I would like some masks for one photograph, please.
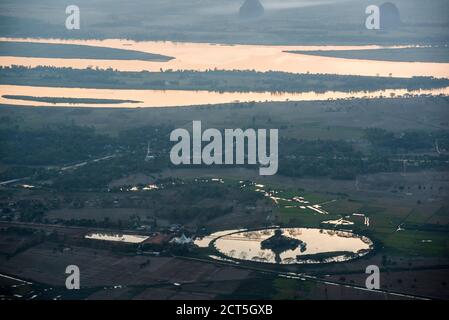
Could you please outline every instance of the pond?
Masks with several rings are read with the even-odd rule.
[[[263,230],[235,232],[220,236],[212,242],[217,251],[230,259],[268,263],[289,264],[310,264],[348,261],[368,254],[374,247],[373,242],[367,237],[355,234],[349,231],[307,228],[269,228]],[[281,235],[287,243],[287,245],[278,244],[283,241],[278,241],[277,244],[270,247],[267,239],[274,240],[275,230],[280,230]]]
[[[89,239],[118,242],[131,243],[140,243],[144,241],[149,238],[148,236],[136,235],[125,234],[111,233],[91,233],[84,236],[86,237],[84,238]]]

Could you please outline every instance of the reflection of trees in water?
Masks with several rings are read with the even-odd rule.
[[[289,264],[296,262],[296,259],[292,257],[286,257],[288,258],[284,258],[282,261],[282,263]]]
[[[374,245],[373,244],[372,241],[368,238],[364,236],[361,236],[360,238],[362,242],[370,246],[370,247]]]
[[[345,231],[333,230],[327,230],[321,229],[319,230],[320,234],[325,234],[331,236],[336,236],[344,238],[359,238],[361,237],[353,233]]]
[[[285,229],[290,236],[295,237],[302,235],[302,231],[298,228],[288,228],[290,229]]]
[[[262,259],[268,261],[274,261],[274,254],[269,250],[262,250],[257,252],[256,258]]]
[[[243,235],[244,238],[251,239],[259,239],[261,238],[261,234],[259,232],[255,231],[248,231],[250,232],[245,232]]]
[[[352,233],[347,232],[343,231],[337,231],[336,233],[339,237],[348,238],[358,238],[358,236]]]
[[[270,235],[272,234],[272,230],[268,229],[259,231],[261,233],[259,234],[266,235]]]
[[[255,256],[250,260],[261,262],[267,262],[268,260],[262,257]]]

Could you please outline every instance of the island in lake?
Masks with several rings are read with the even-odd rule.
[[[299,247],[301,252],[304,252],[306,249],[306,243],[298,239],[293,238],[283,235],[283,231],[280,229],[276,229],[273,236],[262,241],[261,244],[261,249],[268,249],[272,251],[276,254],[276,262],[281,262],[280,255],[281,253],[288,250],[294,250]]]

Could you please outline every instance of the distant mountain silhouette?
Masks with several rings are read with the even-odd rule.
[[[263,5],[261,4],[259,0],[246,0],[240,8],[239,13],[240,18],[245,19],[257,18],[263,15],[265,10],[264,9]]]
[[[401,22],[399,10],[396,5],[390,2],[386,2],[381,5],[379,9],[380,9],[380,25],[381,29],[391,29],[399,27],[401,24]]]

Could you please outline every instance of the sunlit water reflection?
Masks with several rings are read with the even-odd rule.
[[[368,92],[346,92],[330,91],[323,93],[310,92],[294,93],[284,92],[280,93],[266,92],[227,92],[176,90],[150,90],[106,89],[67,88],[53,87],[42,87],[7,85],[0,85],[0,104],[27,106],[86,107],[131,108],[154,107],[167,107],[233,103],[240,102],[268,102],[303,101],[319,101],[341,99],[366,98],[370,99],[382,97],[398,97],[422,95],[449,95],[449,87],[438,89],[420,90],[394,89]],[[9,95],[38,97],[97,99],[135,100],[139,102],[126,102],[114,104],[108,103],[55,103],[5,98]]]
[[[86,45],[129,50],[133,50],[164,55],[175,58],[166,62],[131,60],[72,59],[37,58],[4,56],[0,58],[0,65],[4,66],[19,65],[34,67],[41,65],[57,67],[68,67],[83,69],[88,67],[105,69],[112,68],[121,71],[158,71],[162,69],[203,71],[217,69],[230,71],[234,70],[277,71],[295,73],[321,73],[346,75],[408,77],[419,76],[433,76],[439,78],[449,78],[449,63],[409,62],[403,62],[381,61],[327,57],[290,53],[286,51],[341,50],[351,50],[376,49],[382,47],[376,46],[281,46],[259,45],[238,45],[159,41],[143,41],[139,42],[121,39],[93,40],[59,39],[11,38],[0,38],[0,41],[12,41],[42,43]]]
[[[304,251],[299,247],[292,250],[285,250],[280,253],[276,253],[269,249],[261,249],[261,242],[273,236],[276,229],[267,229],[255,231],[247,231],[228,234],[217,238],[214,243],[215,248],[226,257],[234,259],[270,263],[293,264],[323,263],[347,261],[368,254],[373,248],[373,243],[368,237],[357,235],[348,231],[329,230],[323,229],[295,228],[283,228],[283,234],[288,237],[300,240],[306,244]]]

